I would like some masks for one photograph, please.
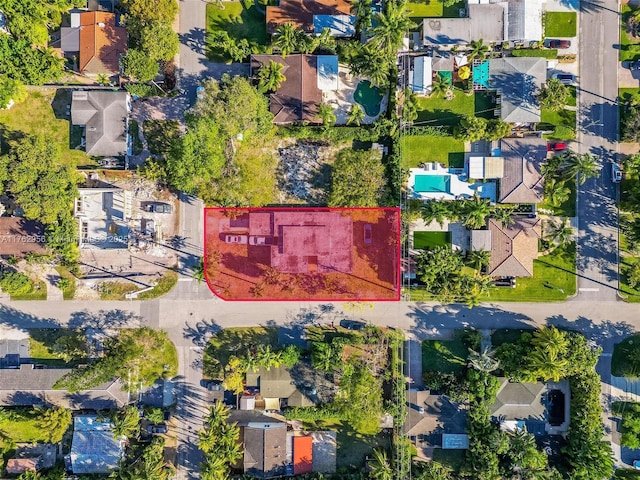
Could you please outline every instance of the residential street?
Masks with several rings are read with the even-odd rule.
[[[577,213],[579,226],[577,268],[578,278],[578,293],[574,301],[610,301],[616,299],[618,283],[618,232],[617,187],[611,180],[611,163],[616,160],[618,132],[617,79],[618,53],[614,46],[618,44],[619,26],[618,3],[614,0],[603,0],[595,2],[581,1],[580,22],[580,49],[579,53],[580,71],[578,93],[578,133],[579,153],[590,153],[599,157],[602,165],[600,177],[588,180],[578,191]]]

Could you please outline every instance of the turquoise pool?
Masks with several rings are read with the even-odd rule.
[[[359,82],[354,93],[354,100],[362,106],[367,116],[376,117],[380,112],[380,105],[384,95],[378,88],[372,85],[370,81],[364,80]]]
[[[418,193],[449,193],[450,179],[449,175],[415,175],[414,191]]]

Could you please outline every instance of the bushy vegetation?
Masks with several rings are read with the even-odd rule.
[[[64,388],[72,392],[89,389],[117,377],[126,385],[134,391],[141,386],[149,386],[159,379],[174,377],[177,371],[177,354],[174,346],[169,339],[166,332],[154,330],[145,327],[138,329],[120,329],[116,336],[105,340],[104,345],[104,356],[83,368],[76,368],[56,382],[55,388]]]
[[[33,291],[33,284],[30,278],[26,275],[19,272],[3,271],[0,275],[0,288],[3,292],[13,296],[17,296],[29,294]]]
[[[375,207],[379,205],[386,182],[384,175],[384,167],[377,153],[370,150],[358,150],[344,149],[339,154],[332,167],[331,191],[329,197],[329,206],[338,207]]]
[[[205,456],[205,460],[201,467],[202,478],[214,480],[228,478],[229,469],[242,457],[241,444],[239,443],[240,429],[235,423],[228,422],[230,410],[221,402],[215,402],[213,406],[209,407],[209,412],[204,421],[204,427],[199,433],[198,446]]]

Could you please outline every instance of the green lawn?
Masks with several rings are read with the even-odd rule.
[[[457,332],[452,340],[427,340],[422,342],[422,356],[423,372],[432,371],[436,371],[444,373],[461,373],[466,367],[466,361],[468,354],[468,349],[463,342],[461,332]]]
[[[25,101],[14,106],[9,110],[0,110],[0,132],[3,126],[10,130],[43,135],[51,139],[59,148],[61,155],[61,161],[74,166],[93,166],[97,165],[84,151],[75,149],[80,143],[81,130],[77,127],[71,128],[69,118],[66,114],[67,106],[71,104],[71,89],[39,88],[37,89],[29,89],[29,95]]]
[[[246,39],[251,44],[258,46],[263,46],[267,44],[267,35],[266,30],[265,15],[259,12],[256,8],[253,1],[249,0],[242,1],[227,1],[219,3],[209,3],[206,7],[206,13],[207,17],[206,24],[207,33],[214,31],[226,31],[230,37],[236,40]],[[208,39],[207,40],[207,55],[209,59],[214,61],[227,60],[221,57],[218,52],[213,51]]]
[[[55,269],[62,279],[67,280],[69,285],[62,289],[63,293],[63,298],[66,300],[71,300],[74,298],[76,289],[76,278],[66,267],[62,266],[56,266]]]
[[[427,17],[442,17],[443,13],[443,4],[442,0],[423,0],[421,1],[415,1],[407,3],[407,8],[409,15],[416,24],[419,24],[422,18]]]
[[[546,138],[560,140],[574,140],[576,137],[576,111],[564,109],[559,111],[553,111],[543,108],[541,111],[541,122],[538,127],[542,130],[552,130],[555,132],[553,133],[545,135]]]
[[[451,232],[441,232],[435,231],[431,232],[425,231],[414,231],[414,249],[420,249],[431,248],[437,246],[443,246],[451,244]]]
[[[576,292],[575,259],[575,242],[562,247],[556,249],[550,254],[539,257],[534,263],[534,276],[529,278],[517,278],[517,288],[498,287],[491,289],[485,298],[490,301],[524,301],[537,302],[562,301]]]
[[[640,341],[640,333],[626,338],[622,342],[615,344],[611,361],[611,374],[615,376],[624,376],[627,374],[631,373],[631,368],[628,363],[628,359],[630,355],[636,355],[638,350],[637,346]]]
[[[427,162],[436,162],[451,166],[460,168],[464,166],[464,142],[452,136],[405,136],[401,138],[402,158],[402,162],[403,168],[416,168],[420,163]]]
[[[635,9],[627,4],[623,4],[621,8],[620,39],[619,61],[623,61],[636,60],[640,59],[640,41],[630,38],[626,31],[626,22],[634,10]]]
[[[577,30],[577,12],[551,12],[547,11],[544,17],[545,21],[544,37],[575,37]]]
[[[451,469],[454,473],[458,473],[462,467],[466,464],[466,450],[453,450],[438,448],[433,449],[433,460]]]
[[[33,329],[29,329],[29,339],[30,357],[38,363],[45,364],[51,367],[63,367],[76,365],[84,360],[76,361],[65,361],[55,350],[56,342],[63,338],[68,339],[71,343],[66,344],[77,346],[80,350],[87,351],[86,338],[85,334],[81,331],[67,328],[56,329],[50,328],[37,328]]]
[[[640,290],[631,288],[628,284],[628,277],[625,269],[637,263],[638,263],[640,259],[634,257],[623,251],[621,251],[620,262],[620,270],[619,289],[626,302],[633,303],[640,303]]]
[[[627,103],[633,99],[640,100],[640,88],[620,88],[619,93],[620,103]]]
[[[577,88],[574,86],[567,86],[570,92],[570,96],[568,101],[567,102],[567,106],[571,106],[573,107],[577,106]]]
[[[489,120],[495,118],[494,111],[496,106],[495,101],[495,97],[493,93],[481,92],[483,91],[474,93],[474,112],[476,117],[480,117]]]
[[[203,369],[205,377],[214,378],[218,378],[221,374],[221,368],[225,366],[232,355],[242,355],[247,349],[256,347],[260,345],[270,345],[275,349],[278,345],[278,329],[275,327],[249,327],[245,328],[227,328],[214,334],[209,341],[205,349],[203,361],[204,365]]]
[[[41,428],[38,422],[39,417],[36,413],[32,413],[31,408],[20,408],[18,409],[5,410],[6,414],[0,415],[0,431],[3,435],[0,435],[0,448],[6,447],[8,443],[34,443],[47,441],[49,433]]]
[[[545,202],[538,205],[540,209],[550,210],[554,212],[554,215],[564,217],[574,217],[576,214],[576,189],[575,180],[571,179],[566,182],[566,184],[571,190],[569,198],[558,207],[553,206]]]
[[[167,270],[165,274],[159,279],[157,283],[152,290],[139,294],[137,298],[140,300],[147,300],[157,298],[162,296],[169,292],[177,283],[178,279],[178,273],[172,270]]]
[[[449,101],[443,96],[436,96],[419,98],[417,103],[418,117],[416,121],[421,125],[440,126],[457,126],[464,115],[473,115],[475,112],[475,96],[466,94],[458,88],[454,89],[455,97]]]

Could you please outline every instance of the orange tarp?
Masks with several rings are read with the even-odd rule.
[[[294,475],[297,475],[312,472],[312,436],[293,436],[293,453]]]

